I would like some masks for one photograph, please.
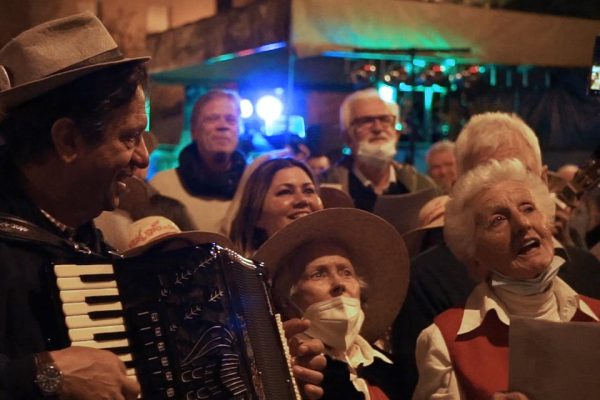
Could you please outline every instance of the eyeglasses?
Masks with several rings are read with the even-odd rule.
[[[237,116],[230,114],[221,115],[219,114],[211,114],[204,116],[201,118],[202,122],[209,123],[215,123],[220,120],[223,119],[227,124],[232,125],[236,124],[239,122]]]
[[[391,127],[395,125],[396,116],[392,115],[377,115],[375,116],[365,116],[356,118],[351,121],[351,126],[355,126],[359,128],[368,127],[372,127],[377,120],[384,127]]]

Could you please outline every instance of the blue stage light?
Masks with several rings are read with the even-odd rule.
[[[256,109],[257,115],[267,123],[270,123],[276,120],[281,116],[283,109],[283,103],[279,99],[274,96],[270,95],[265,95],[258,100],[256,104]]]
[[[251,117],[253,115],[254,111],[254,106],[253,106],[251,101],[247,99],[242,99],[240,102],[241,116],[243,119],[247,119]]]

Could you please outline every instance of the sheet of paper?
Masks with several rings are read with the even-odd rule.
[[[596,400],[600,399],[600,323],[586,322],[577,322],[561,323],[519,318],[512,318],[509,336],[509,387],[511,391],[518,391],[528,395],[530,400],[563,400],[567,399]]]

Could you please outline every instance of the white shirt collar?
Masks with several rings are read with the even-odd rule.
[[[358,335],[355,340],[354,344],[345,352],[345,356],[339,357],[339,355],[331,354],[333,358],[337,358],[346,362],[353,368],[357,368],[359,365],[368,366],[372,364],[376,357],[387,363],[392,363],[392,361],[386,356],[371,346],[365,339]]]
[[[508,311],[503,303],[486,282],[482,282],[473,291],[467,300],[463,316],[460,327],[457,333],[458,335],[470,332],[479,327],[489,311],[495,310],[501,322],[508,326],[510,325],[510,319]],[[587,304],[580,299],[578,294],[567,284],[561,279],[555,276],[551,290],[557,299],[558,311],[561,321],[569,321],[578,309],[594,320],[599,321],[598,317],[590,308]]]
[[[354,162],[352,170],[353,173],[361,183],[363,186],[367,187],[374,188],[373,183],[360,171]],[[388,184],[384,190],[387,190],[391,184],[397,182],[397,177],[396,172],[394,168],[393,163],[390,163],[390,171],[389,175]]]

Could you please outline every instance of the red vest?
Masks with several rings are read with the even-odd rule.
[[[508,335],[509,327],[500,321],[495,310],[488,311],[481,325],[473,331],[457,336],[463,318],[464,308],[452,308],[437,316],[434,320],[441,332],[448,350],[457,379],[467,399],[490,399],[494,393],[508,390]],[[596,315],[600,317],[600,301],[580,295],[580,299],[588,305]],[[592,322],[598,322],[583,313],[578,308],[571,321]]]

